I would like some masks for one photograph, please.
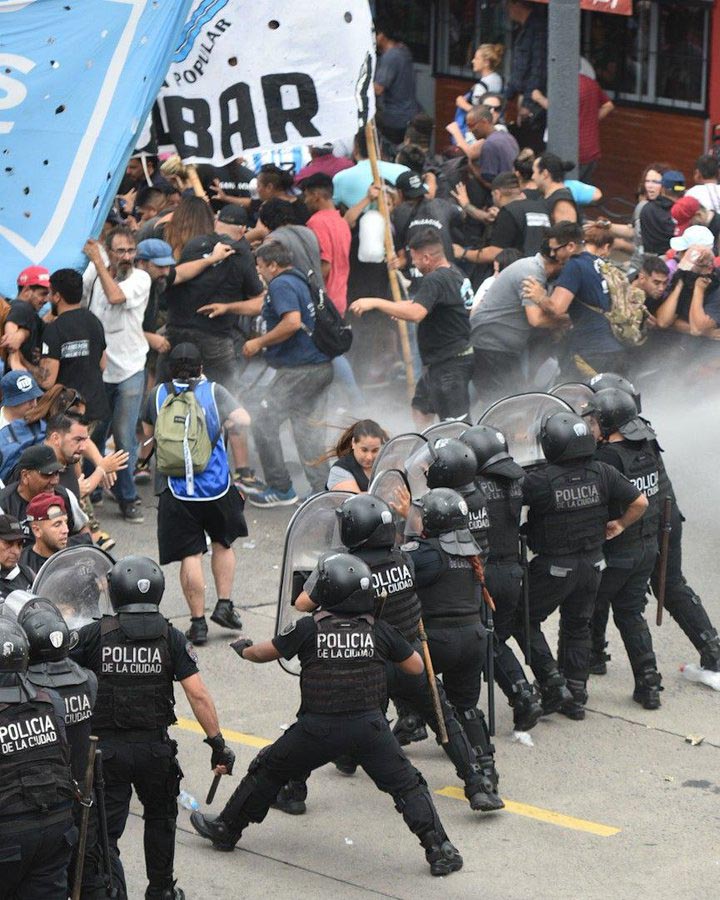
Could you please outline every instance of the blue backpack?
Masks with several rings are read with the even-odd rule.
[[[19,460],[22,452],[28,447],[42,442],[45,438],[46,426],[44,421],[30,424],[21,419],[8,424],[0,429],[0,478],[6,485]]]

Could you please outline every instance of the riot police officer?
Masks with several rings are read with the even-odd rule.
[[[607,544],[604,551],[607,567],[603,573],[593,619],[593,642],[597,646],[604,638],[609,609],[612,608],[614,620],[623,640],[635,678],[634,700],[647,709],[656,709],[660,707],[661,676],[658,671],[649,627],[644,615],[649,581],[656,562],[661,511],[659,492],[659,470],[658,457],[653,448],[654,432],[639,418],[635,402],[630,394],[617,388],[607,388],[597,391],[585,415],[593,417],[599,430],[599,444],[594,457],[622,472],[647,498],[649,506],[644,516]]]
[[[320,608],[314,615],[301,618],[285,633],[255,646],[249,639],[238,639],[232,645],[242,658],[262,662],[298,656],[301,663],[301,705],[297,720],[275,743],[261,751],[248,768],[248,772],[217,818],[195,812],[190,815],[194,828],[221,850],[232,850],[249,822],[262,822],[282,785],[351,751],[379,789],[391,794],[408,827],[420,840],[433,875],[445,875],[462,868],[462,858],[447,837],[421,773],[410,764],[390,730],[382,710],[386,702],[385,661],[392,661],[411,676],[423,673],[422,660],[398,631],[373,617],[375,599],[370,568],[357,557],[332,551],[321,558],[310,597]]]
[[[421,510],[422,536],[401,548],[409,553],[415,566],[415,579],[434,670],[441,675],[447,698],[454,707],[471,744],[475,748],[481,772],[486,781],[484,787],[487,808],[502,809],[504,805],[496,790],[499,778],[494,761],[494,749],[483,713],[477,708],[487,648],[487,632],[481,621],[482,591],[482,566],[477,545],[468,529],[468,508],[466,502],[455,490],[435,487],[414,503]]]
[[[484,498],[487,511],[487,525],[485,529],[485,539],[488,549],[484,564],[486,585],[496,605],[494,617],[494,677],[513,709],[513,722],[516,730],[526,731],[534,727],[542,713],[539,695],[526,677],[522,666],[506,642],[517,630],[516,624],[523,592],[523,570],[519,560],[519,534],[522,505],[522,480],[525,473],[508,452],[508,445],[504,435],[491,425],[477,425],[466,430],[459,439],[475,453],[477,469],[475,485]]]
[[[688,583],[682,572],[682,531],[685,518],[679,508],[673,486],[664,464],[661,448],[655,438],[650,441],[658,460],[659,486],[658,494],[661,504],[667,496],[671,498],[670,530],[666,575],[664,607],[675,620],[700,654],[700,666],[711,671],[720,671],[720,638],[700,597]],[[593,653],[590,671],[594,674],[605,674],[609,657],[606,653],[605,627],[609,610],[604,611],[604,621],[600,609],[596,606],[593,628]],[[599,373],[590,380],[589,385],[595,392],[610,387],[618,388],[633,396],[638,414],[642,412],[640,395],[631,382],[615,373]],[[652,591],[657,595],[659,584],[660,560],[658,556],[651,578]]]
[[[27,680],[28,640],[20,625],[12,617],[1,615],[0,620],[0,799],[0,849],[2,884],[0,891],[4,897],[22,896],[28,900],[67,900],[67,872],[71,851],[78,838],[72,817],[72,800],[75,795],[64,728],[64,704],[54,692],[36,687]]]
[[[158,564],[146,557],[129,555],[115,564],[108,576],[110,598],[115,614],[84,626],[79,633],[79,643],[71,656],[98,676],[98,694],[92,720],[93,732],[99,737],[105,769],[107,822],[115,883],[124,886],[124,874],[117,847],[125,827],[133,786],[144,809],[144,846],[148,883],[145,898],[182,898],[185,894],[173,884],[173,867],[178,794],[181,772],[176,759],[177,743],[169,738],[167,728],[175,722],[173,680],[180,682],[212,749],[211,767],[218,774],[231,773],[234,757],[221,736],[215,706],[198,672],[196,653],[185,637],[160,614],[158,606],[164,591],[164,576]]]
[[[590,623],[595,599],[605,565],[602,549],[605,541],[613,539],[642,516],[649,503],[640,491],[614,468],[591,458],[595,451],[596,442],[587,424],[578,416],[569,412],[557,412],[546,418],[541,425],[541,444],[547,463],[527,473],[523,483],[523,502],[529,507],[527,525],[528,545],[537,554],[529,564],[531,666],[539,684],[545,713],[560,711],[572,719],[584,719],[590,648]],[[559,670],[540,625],[558,606],[560,610],[560,641]],[[611,519],[610,507],[618,508],[618,517]]]
[[[49,688],[59,695],[65,706],[64,721],[70,752],[72,775],[78,783],[82,782],[87,761],[87,754],[91,729],[91,717],[97,694],[97,676],[91,671],[83,668],[69,658],[70,646],[70,632],[57,607],[48,599],[29,595],[27,600],[18,611],[18,622],[28,638],[29,652],[28,681],[38,688]],[[8,597],[8,604],[12,604],[15,594]]]
[[[418,653],[423,651],[418,635],[422,608],[416,590],[413,561],[409,554],[395,547],[395,525],[390,507],[381,498],[368,494],[359,494],[344,501],[337,511],[341,540],[351,553],[364,561],[370,567],[375,598],[375,618],[395,627]],[[441,682],[436,679],[438,697],[448,739],[443,747],[455,766],[458,777],[465,782],[465,794],[472,809],[491,812],[499,807],[492,780],[481,772],[476,753],[453,707],[448,700]],[[437,736],[439,731],[430,685],[425,671],[418,675],[407,674],[392,664],[387,664],[388,694],[398,708],[404,709],[428,722]],[[296,607],[305,611],[313,610],[316,606],[305,592],[296,600]],[[336,764],[345,774],[354,768],[354,760],[336,760]],[[315,576],[311,576],[306,585],[306,591],[312,592]],[[402,745],[397,728],[393,732]]]

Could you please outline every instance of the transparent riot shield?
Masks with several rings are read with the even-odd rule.
[[[453,420],[443,421],[434,424],[425,429],[421,434],[429,441],[440,437],[451,438],[458,438],[469,426],[468,422]]]
[[[279,634],[289,629],[302,614],[293,605],[307,578],[315,568],[321,555],[332,549],[341,548],[337,510],[347,498],[354,496],[351,492],[329,491],[312,496],[298,508],[289,523],[286,532],[274,633]],[[280,664],[285,671],[295,675],[300,673],[299,661],[295,658],[291,660],[279,659]]]
[[[540,442],[540,428],[544,417],[559,411],[573,412],[572,407],[566,402],[558,397],[538,392],[530,392],[501,399],[489,407],[481,416],[478,423],[493,426],[505,435],[508,443],[509,452],[517,463],[524,468],[544,463],[545,459]]]
[[[371,481],[381,473],[391,469],[404,470],[406,459],[427,440],[422,435],[415,433],[404,433],[391,438],[381,449],[376,457],[371,475]]]
[[[381,472],[370,484],[369,493],[382,499],[389,505],[393,513],[397,534],[402,537],[421,533],[418,529],[420,524],[419,510],[410,504],[407,515],[401,514],[397,507],[401,495],[406,492],[412,496],[406,473],[397,469]]]
[[[581,382],[567,382],[553,387],[549,392],[552,395],[560,398],[570,405],[576,414],[581,416],[587,404],[593,399],[594,393],[589,386]]]
[[[77,629],[102,616],[113,612],[109,596],[107,576],[115,562],[107,553],[90,544],[69,547],[52,555],[41,567],[33,583],[32,591],[35,595],[49,599],[57,606],[70,629]]]

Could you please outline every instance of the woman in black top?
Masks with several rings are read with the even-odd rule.
[[[326,486],[328,490],[342,490],[357,493],[367,492],[373,464],[382,446],[388,439],[388,435],[374,420],[364,419],[347,428],[341,435],[334,449],[329,456],[337,456],[336,461],[330,469]]]

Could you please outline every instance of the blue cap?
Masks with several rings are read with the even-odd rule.
[[[682,172],[675,170],[669,170],[662,174],[662,187],[665,189],[677,194],[682,194],[685,190],[685,178]]]
[[[160,239],[155,238],[151,238],[142,241],[137,245],[136,252],[136,259],[149,261],[158,266],[175,266],[175,260],[172,255],[172,248],[168,243]]]
[[[3,406],[13,407],[33,399],[43,396],[43,392],[32,375],[24,370],[14,370],[5,374],[0,381],[0,389],[2,393]]]

